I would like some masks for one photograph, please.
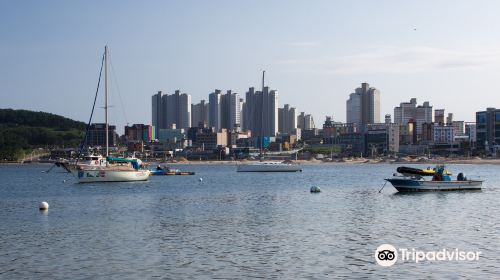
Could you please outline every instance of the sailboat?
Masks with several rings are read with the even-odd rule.
[[[263,137],[261,134],[260,139],[260,156],[259,154],[260,161],[255,163],[245,164],[241,164],[237,165],[237,172],[295,172],[302,171],[300,164],[290,162],[270,161],[264,161],[262,156],[263,142]],[[264,98],[265,72],[263,70],[262,79],[262,98]],[[264,105],[264,102],[260,103]]]
[[[107,94],[108,79],[107,77],[108,49],[106,45],[103,58],[104,62],[105,103],[104,107],[105,111],[105,136],[106,144],[105,157],[98,155],[90,155],[85,157],[83,162],[78,162],[73,163],[65,162],[59,162],[55,164],[62,167],[67,171],[74,175],[77,179],[79,183],[104,182],[119,182],[142,181],[148,180],[150,174],[150,170],[144,168],[144,166],[140,159],[134,158],[112,157],[109,156],[109,134]],[[84,140],[86,140],[86,134]]]

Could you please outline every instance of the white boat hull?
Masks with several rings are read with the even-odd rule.
[[[385,180],[389,182],[399,191],[402,192],[427,191],[445,191],[468,190],[481,190],[482,185],[482,181],[478,180],[456,181],[428,181],[420,179],[420,180],[409,178],[392,178]]]
[[[91,170],[72,170],[72,172],[80,183],[105,182],[118,182],[141,181],[147,181],[150,175],[150,170],[117,170],[95,169]]]
[[[297,172],[302,171],[301,166],[298,164],[294,164],[274,163],[256,163],[252,164],[241,164],[237,166],[237,172]]]

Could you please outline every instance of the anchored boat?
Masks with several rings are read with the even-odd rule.
[[[161,167],[159,164],[158,167],[156,169],[150,170],[152,176],[153,175],[195,175],[195,172],[186,171],[182,171],[178,169],[174,169],[170,167]]]
[[[474,180],[468,179],[460,172],[456,178],[457,179],[452,179],[451,174],[445,170],[444,166],[441,165],[432,170],[427,170],[405,167],[400,167],[396,170],[401,173],[401,175],[395,174],[394,178],[387,178],[386,181],[389,182],[400,192],[429,191],[445,191],[468,190],[481,190],[483,180]],[[430,179],[426,179],[426,177],[433,177]]]
[[[101,68],[101,72],[104,65],[104,90],[105,96],[104,100],[105,118],[105,139],[106,144],[105,157],[91,155],[86,157],[84,162],[78,162],[73,163],[67,162],[57,162],[56,165],[62,167],[67,171],[73,174],[80,183],[99,182],[118,182],[141,181],[149,180],[150,171],[146,169],[140,160],[136,158],[109,157],[108,107],[107,99],[108,83],[107,73],[108,49],[106,45],[105,48]],[[91,120],[97,97],[98,90],[97,90],[92,111],[91,118],[89,121],[89,126]],[[85,136],[80,149],[80,154],[87,137]],[[100,74],[98,85],[100,84]]]
[[[270,161],[263,161],[249,164],[243,164],[237,165],[237,172],[295,172],[302,171],[300,164],[280,162]]]

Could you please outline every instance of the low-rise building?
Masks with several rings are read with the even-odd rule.
[[[102,123],[95,123],[90,125],[87,135],[86,140],[86,144],[89,146],[99,146],[106,147],[106,124]],[[108,125],[108,144],[111,148],[117,146],[117,142],[118,136],[116,132],[116,126],[112,125]]]
[[[455,128],[452,126],[435,125],[433,129],[433,143],[436,145],[443,145],[441,144],[451,145],[454,143],[455,137]]]
[[[125,140],[127,144],[129,140],[130,141],[142,141],[146,143],[147,143],[155,139],[155,135],[153,126],[149,125],[141,124],[134,124],[131,126],[125,126]]]

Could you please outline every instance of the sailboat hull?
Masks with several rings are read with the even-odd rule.
[[[298,172],[302,171],[301,166],[297,164],[272,163],[266,163],[242,164],[237,166],[237,172]]]
[[[75,170],[71,172],[77,177],[79,183],[107,182],[120,182],[141,181],[147,181],[150,175],[150,170]]]

